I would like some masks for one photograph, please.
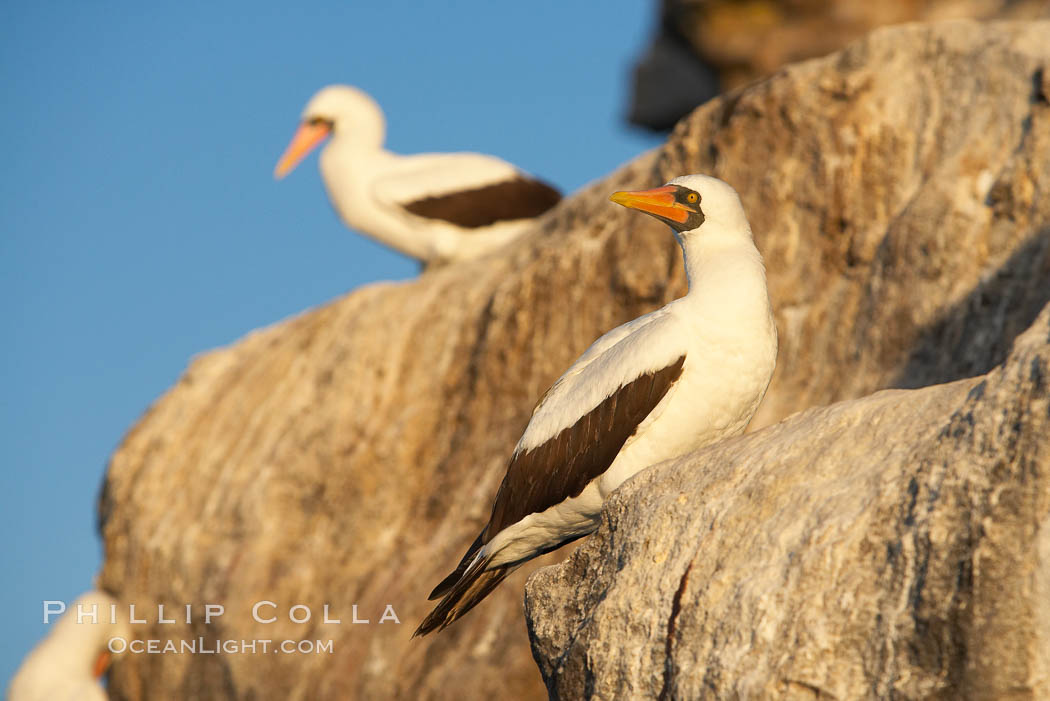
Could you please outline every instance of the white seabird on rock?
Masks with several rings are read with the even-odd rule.
[[[514,451],[494,503],[490,519],[455,570],[432,591],[430,599],[443,598],[415,631],[418,636],[446,627],[472,608],[521,563],[594,531],[602,504],[609,494],[640,470],[744,431],[766,391],[776,363],[777,339],[763,265],[737,192],[727,184],[710,176],[688,175],[649,191],[614,193],[613,202],[648,213],[670,225],[683,250],[690,291],[683,297],[604,334],[558,379],[541,400]]]
[[[114,598],[100,591],[90,591],[78,598],[58,620],[48,634],[26,657],[10,683],[7,693],[7,701],[106,701],[109,697],[99,681],[111,661],[109,641],[115,637],[129,638],[128,625],[118,618],[116,623],[111,623],[112,605],[118,604]],[[78,609],[83,615],[78,623]]]
[[[427,264],[474,258],[506,244],[526,230],[532,220],[549,210],[562,198],[558,191],[497,157],[467,152],[400,155],[384,149],[385,118],[378,104],[365,92],[350,86],[332,84],[314,95],[303,110],[301,124],[275,168],[275,177],[282,178],[325,139],[331,137],[320,156],[320,169],[329,199],[341,219],[349,227]]]

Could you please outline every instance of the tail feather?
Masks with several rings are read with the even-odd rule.
[[[425,635],[431,632],[443,629],[464,615],[482,600],[507,576],[516,569],[516,565],[501,566],[488,570],[484,569],[489,559],[472,562],[462,576],[448,591],[442,599],[424,619],[414,633],[413,637]]]
[[[468,568],[474,561],[475,557],[483,545],[482,540],[484,533],[483,531],[476,539],[462,558],[456,569],[438,584],[428,596],[428,600],[433,600],[442,597],[450,591],[456,583],[460,581]]]

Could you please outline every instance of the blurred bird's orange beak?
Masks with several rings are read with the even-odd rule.
[[[96,660],[93,671],[94,678],[98,679],[102,677],[108,667],[111,660],[111,654],[107,648],[100,653]]]
[[[331,129],[329,125],[323,122],[306,122],[301,124],[277,164],[274,171],[274,177],[279,180],[296,167],[299,162],[330,134]]]
[[[616,192],[610,196],[610,200],[625,207],[632,208],[680,223],[686,222],[692,210],[677,202],[675,198],[676,188],[672,186],[663,186],[654,189],[639,191]]]

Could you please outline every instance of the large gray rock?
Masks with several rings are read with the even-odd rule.
[[[1050,109],[1047,105],[1050,24],[956,24],[885,30],[838,55],[800,65],[700,109],[679,127],[665,146],[568,199],[539,222],[535,232],[490,258],[432,271],[409,283],[372,285],[200,357],[129,433],[111,461],[100,509],[106,557],[99,585],[154,615],[135,632],[155,639],[331,639],[332,655],[133,655],[115,665],[110,690],[120,698],[254,699],[540,697],[545,690],[529,651],[521,592],[532,566],[523,568],[466,618],[440,634],[410,641],[410,629],[430,607],[425,594],[449,571],[485,521],[508,457],[538,398],[579,353],[605,330],[681,296],[685,286],[679,250],[664,226],[607,202],[613,189],[654,186],[682,173],[709,172],[739,189],[765,260],[782,343],[778,370],[754,426],[773,423],[795,411],[884,389],[951,380],[989,371],[1050,297]],[[218,623],[157,624],[156,604],[222,603],[227,612]],[[249,615],[252,604],[264,598],[280,603],[280,622],[259,626]],[[316,612],[309,624],[291,624],[287,608],[301,602]],[[326,602],[345,623],[326,627],[317,614]],[[376,623],[386,604],[392,604],[404,625]],[[355,603],[369,626],[348,624]]]
[[[985,376],[917,390],[891,390],[799,414],[763,431],[732,439],[641,474],[614,494],[604,508],[601,528],[562,565],[544,568],[527,581],[526,608],[534,650],[552,697],[570,699],[712,698],[843,699],[881,698],[1050,699],[1050,304],[1020,339],[1004,365]]]
[[[693,168],[717,174],[740,189],[769,272],[770,294],[778,313],[781,347],[776,377],[753,425],[764,426],[799,409],[864,395],[886,387],[914,387],[981,374],[1003,361],[1011,340],[1028,326],[1050,297],[1050,62],[1050,22],[1010,23],[953,22],[882,29],[838,54],[786,68],[771,79],[704,106],[674,132],[665,151],[665,170],[677,172]]]

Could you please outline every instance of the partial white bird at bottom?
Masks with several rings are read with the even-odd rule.
[[[106,701],[109,697],[99,681],[111,662],[109,639],[116,637],[129,638],[128,625],[118,618],[116,623],[111,623],[111,606],[118,602],[106,593],[91,590],[78,598],[57,621],[47,635],[26,657],[10,683],[7,693],[7,701]],[[81,622],[77,621],[78,610],[84,613]]]

